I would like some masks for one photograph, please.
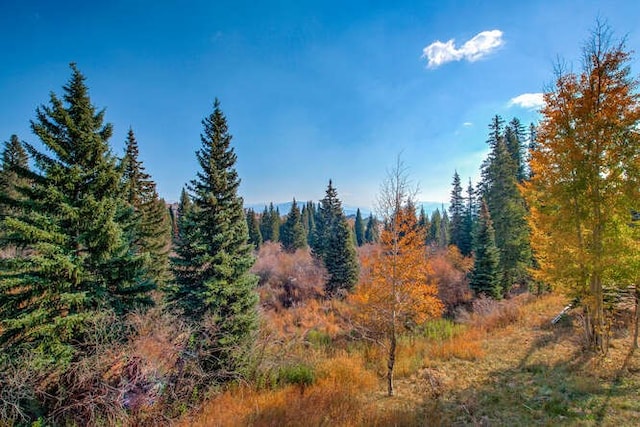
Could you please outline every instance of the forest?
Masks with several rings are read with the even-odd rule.
[[[337,184],[328,177],[325,195],[319,202],[293,200],[289,212],[280,212],[272,203],[261,211],[244,208],[231,130],[218,98],[202,121],[197,169],[174,205],[163,200],[142,161],[134,129],[129,128],[122,157],[105,112],[92,103],[86,78],[72,62],[70,79],[37,110],[30,126],[40,145],[29,144],[13,134],[4,144],[0,167],[0,426],[171,425],[368,425],[632,425],[640,422],[638,337],[640,254],[640,80],[631,74],[632,53],[610,37],[610,29],[600,25],[584,47],[582,67],[576,72],[557,68],[538,123],[524,124],[518,119],[490,118],[486,143],[489,150],[476,184],[453,171],[449,206],[429,213],[419,207],[409,171],[400,156],[391,161],[372,215],[345,216]]]

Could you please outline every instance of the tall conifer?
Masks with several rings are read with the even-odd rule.
[[[133,235],[130,231],[133,223],[133,212],[121,193],[121,176],[107,142],[113,132],[111,125],[103,123],[104,111],[97,111],[91,102],[83,74],[72,64],[72,75],[60,98],[52,92],[49,105],[38,108],[36,120],[32,121],[32,130],[47,150],[43,153],[30,144],[24,144],[35,163],[32,186],[24,193],[28,201],[11,200],[20,205],[20,215],[4,218],[2,225],[8,235],[7,243],[31,248],[15,258],[0,260],[0,318],[2,322],[0,340],[3,352],[28,346],[50,362],[67,362],[81,349],[90,325],[106,311],[114,311],[121,314],[151,302],[149,291],[155,287],[147,278],[144,259],[133,251]]]
[[[329,277],[325,287],[328,294],[333,295],[352,290],[358,279],[359,269],[356,253],[350,228],[345,217],[340,201],[337,196],[337,192],[330,180],[325,197],[321,202],[317,212],[316,229],[312,250],[315,256],[322,260],[328,273]]]
[[[158,195],[155,182],[151,178],[139,158],[139,148],[133,131],[130,127],[127,137],[125,155],[122,161],[124,193],[127,200],[133,207],[137,218],[136,244],[137,250],[142,254],[147,254],[149,258],[148,269],[151,279],[161,286],[169,280],[169,254],[171,238],[171,223],[166,204]]]
[[[237,156],[231,146],[232,137],[228,131],[227,121],[216,98],[213,108],[213,112],[202,121],[201,147],[196,154],[200,168],[195,179],[190,182],[189,187],[193,195],[193,207],[187,218],[194,232],[187,232],[182,236],[180,245],[188,245],[192,251],[191,259],[185,259],[180,248],[175,262],[177,282],[171,297],[187,317],[198,325],[198,337],[201,347],[213,354],[207,358],[208,368],[233,371],[242,358],[257,326],[256,293],[257,277],[248,272],[254,262],[251,246],[248,242],[248,231],[241,198],[237,193],[240,182],[235,166]],[[216,327],[216,334],[212,337],[209,331],[202,328],[211,320]]]
[[[471,274],[470,283],[470,287],[478,294],[482,294],[498,299],[502,297],[502,293],[499,260],[499,253],[495,243],[495,232],[493,228],[490,212],[486,203],[482,200],[475,241],[475,254],[474,267]]]

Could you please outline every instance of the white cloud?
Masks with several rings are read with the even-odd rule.
[[[463,125],[465,127],[469,127],[473,126],[473,123],[471,122],[464,122]]]
[[[422,57],[428,59],[428,68],[436,68],[439,66],[452,61],[459,61],[463,59],[472,62],[476,61],[487,55],[504,44],[502,37],[503,31],[497,30],[484,31],[479,33],[465,43],[458,49],[455,45],[454,38],[444,43],[438,40],[423,49],[423,53]]]
[[[514,106],[518,106],[522,108],[529,109],[534,109],[536,110],[542,108],[544,105],[544,98],[543,93],[525,93],[511,99],[509,102],[509,107]]]

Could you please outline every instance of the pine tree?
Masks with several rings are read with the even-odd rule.
[[[271,215],[266,205],[260,218],[260,232],[262,236],[263,242],[272,241],[272,228]]]
[[[358,207],[356,214],[354,229],[356,240],[357,246],[362,246],[365,242],[364,233],[365,235],[365,229],[363,219],[359,208]]]
[[[467,189],[467,194],[464,213],[463,217],[461,237],[459,249],[461,254],[464,256],[470,256],[473,249],[473,236],[474,224],[476,216],[476,211],[474,195],[474,190],[470,179]]]
[[[500,267],[502,274],[502,288],[506,294],[515,283],[526,283],[532,258],[529,239],[529,229],[526,222],[526,208],[524,200],[518,188],[518,167],[507,145],[507,139],[504,135],[496,134],[495,128],[501,121],[497,115],[490,126],[490,135],[489,142],[491,149],[488,159],[484,163],[482,173],[482,197],[486,200],[493,222],[495,233],[496,244],[500,253]]]
[[[299,249],[306,247],[307,245],[305,233],[302,223],[301,214],[297,206],[295,199],[293,199],[291,209],[282,227],[282,232],[280,238],[283,249],[288,252],[292,253]]]
[[[0,317],[2,321],[0,340],[3,351],[16,350],[28,346],[48,362],[66,363],[82,348],[90,324],[110,310],[122,314],[138,307],[152,303],[149,293],[155,285],[146,279],[145,259],[133,252],[133,212],[121,193],[121,176],[108,144],[112,131],[111,124],[103,124],[104,111],[97,112],[90,99],[83,74],[71,63],[72,75],[61,98],[52,93],[49,106],[38,107],[36,120],[32,121],[32,130],[48,151],[42,153],[30,144],[24,144],[35,164],[32,185],[24,194],[29,200],[23,202],[13,199],[20,206],[20,215],[3,219],[2,226],[9,236],[5,243],[32,248],[15,258],[0,260]]]
[[[253,245],[257,249],[259,249],[263,242],[262,237],[260,230],[260,226],[259,221],[255,212],[253,209],[248,209],[246,213],[246,218],[249,235],[249,240]]]
[[[437,243],[439,248],[444,248],[448,245],[450,238],[449,239],[450,221],[446,209],[442,205],[442,212],[443,212],[438,231],[438,239]]]
[[[233,371],[241,361],[257,326],[256,293],[257,277],[249,272],[254,262],[251,246],[248,242],[248,231],[241,198],[237,193],[240,180],[234,167],[237,157],[232,147],[226,119],[216,98],[213,107],[213,112],[202,121],[201,147],[196,154],[200,168],[195,179],[190,182],[189,188],[193,195],[193,208],[186,218],[191,220],[194,232],[186,232],[180,244],[191,246],[194,256],[189,259],[182,258],[182,248],[177,249],[176,272],[177,283],[170,298],[181,308],[185,316],[199,326],[196,339],[200,341],[200,347],[212,353],[205,362],[209,369]],[[211,337],[205,326],[211,320],[216,328],[216,337]]]
[[[502,293],[499,260],[499,253],[495,243],[495,235],[489,210],[484,199],[481,204],[478,226],[474,242],[475,250],[475,255],[474,266],[470,280],[470,287],[477,294],[483,294],[498,299],[502,297]]]
[[[425,237],[425,243],[426,241],[429,228],[429,220],[425,212],[424,207],[425,206],[421,206],[419,215],[418,220],[418,226],[422,229],[423,229]]]
[[[436,210],[432,212],[427,238],[426,237],[427,244],[435,245],[437,246],[439,242],[439,236],[441,227],[442,219],[439,209],[436,208]]]
[[[507,126],[505,130],[504,138],[506,142],[507,149],[510,155],[516,171],[516,178],[518,182],[522,182],[527,178],[526,167],[523,154],[525,138],[525,130],[519,119],[514,117]]]
[[[358,279],[359,268],[350,228],[342,209],[341,203],[337,196],[337,191],[329,180],[329,185],[317,211],[316,228],[312,249],[313,254],[321,260],[327,270],[329,277],[325,287],[327,294],[335,295],[352,290]]]
[[[378,222],[371,212],[367,221],[367,224],[365,232],[365,242],[371,244],[379,242]]]
[[[139,148],[133,131],[130,127],[127,137],[125,155],[122,162],[124,194],[126,199],[134,208],[137,225],[135,244],[139,253],[148,255],[149,261],[147,266],[151,280],[160,285],[164,285],[170,279],[169,264],[169,253],[171,245],[171,225],[165,201],[160,198],[157,192],[155,183],[145,169],[139,158]]]
[[[465,210],[460,177],[456,171],[453,178],[451,196],[449,210],[450,215],[449,234],[449,244],[455,245],[462,252],[461,247],[463,239],[464,215]]]
[[[307,243],[311,246],[314,234],[315,234],[315,219],[317,214],[316,209],[315,203],[309,200],[306,205],[306,211],[308,212],[307,223],[306,230],[307,228]]]
[[[1,155],[0,172],[0,220],[3,216],[10,215],[12,210],[9,204],[11,200],[21,198],[20,188],[27,187],[29,183],[28,179],[24,177],[28,168],[28,156],[19,139],[16,135],[11,135],[10,140],[4,143],[4,148]]]

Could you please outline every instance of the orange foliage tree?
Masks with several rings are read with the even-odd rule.
[[[354,320],[356,325],[366,338],[371,339],[385,348],[387,355],[387,383],[389,396],[393,396],[393,372],[395,363],[398,335],[407,328],[424,323],[428,319],[440,316],[444,307],[439,299],[436,285],[430,281],[431,270],[426,255],[424,231],[418,226],[415,210],[404,169],[399,159],[396,167],[389,175],[383,186],[379,200],[380,210],[385,222],[378,249],[365,258],[360,281],[350,299],[354,309]]]
[[[529,223],[532,230],[532,243],[539,267],[534,272],[537,278],[553,285],[571,297],[580,298],[585,311],[584,322],[587,341],[594,350],[607,351],[607,325],[603,301],[603,288],[626,285],[638,280],[640,250],[636,234],[638,230],[631,225],[631,212],[638,209],[640,197],[640,99],[637,90],[638,80],[630,76],[629,62],[630,56],[622,44],[611,45],[609,29],[599,24],[585,49],[581,74],[559,73],[555,86],[545,97],[545,107],[541,110],[543,117],[537,133],[537,146],[532,150],[530,164],[532,179],[521,188],[530,207]]]

